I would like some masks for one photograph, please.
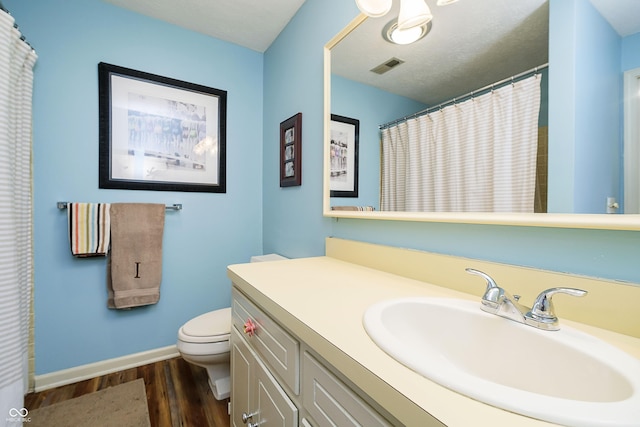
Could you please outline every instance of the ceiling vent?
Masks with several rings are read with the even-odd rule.
[[[394,57],[377,66],[369,71],[371,71],[377,74],[383,74],[400,65],[404,63],[404,61]]]

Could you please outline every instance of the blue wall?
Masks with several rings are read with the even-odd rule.
[[[358,119],[360,123],[359,146],[359,191],[358,198],[331,198],[331,206],[348,205],[373,206],[379,211],[380,185],[380,133],[378,126],[402,117],[422,110],[426,108],[425,104],[366,85],[334,75],[331,79],[331,97],[331,113]]]
[[[587,0],[552,0],[550,8],[550,89],[553,99],[550,105],[549,152],[549,212],[606,213],[606,197],[616,197],[621,203],[622,193],[620,186],[622,139],[621,135],[622,76],[620,70],[621,48],[622,40],[609,24]]]
[[[554,95],[553,104],[549,105],[549,172],[548,180],[555,184],[548,187],[548,211],[555,213],[574,212],[574,199],[566,196],[573,194],[575,183],[575,169],[576,123],[575,100],[576,94],[575,81],[576,67],[573,53],[575,48],[577,38],[575,29],[574,6],[574,1],[550,0],[549,56],[550,60],[549,75],[549,93]],[[554,67],[554,61],[559,63]]]
[[[359,156],[359,198],[331,198],[331,206],[350,205],[365,206],[369,205],[379,209],[380,189],[380,133],[378,126],[426,109],[427,105],[408,98],[389,93],[371,86],[356,82],[333,74],[331,80],[331,109],[332,113],[359,119],[360,123]],[[541,102],[539,118],[539,126],[548,126],[548,69],[544,68],[541,72]]]
[[[201,313],[230,304],[230,283],[226,275],[227,264],[249,261],[250,255],[262,253],[262,235],[261,142],[262,138],[263,54],[198,34],[95,0],[5,0],[4,4],[11,12],[39,56],[35,69],[33,150],[34,163],[35,255],[35,337],[36,375],[88,363],[174,344],[181,324]],[[97,64],[102,61],[228,91],[227,170],[227,194],[106,190],[98,190],[98,101]],[[167,213],[164,238],[163,279],[159,304],[129,311],[115,311],[106,309],[105,259],[73,259],[68,248],[66,213],[55,208],[58,201],[183,203],[184,211]]]
[[[588,1],[578,0],[576,4],[576,36],[578,41],[575,49],[576,75],[575,86],[576,125],[574,213],[606,213],[606,198],[612,196],[621,201],[622,193],[619,186],[622,167],[620,162],[622,146],[621,119],[622,109],[622,75],[620,71],[621,45],[621,38],[610,25]]]
[[[320,128],[322,117],[322,49],[326,43],[358,14],[355,2],[338,0],[308,0],[286,30],[265,54],[265,101],[271,111],[265,110],[265,128],[275,126],[298,108],[304,108],[303,112],[313,123],[313,132],[304,134],[304,149],[311,155],[302,160],[313,170],[303,175],[303,185],[296,194],[285,201],[282,191],[276,188],[277,172],[276,153],[265,153],[265,168],[264,239],[265,251],[275,250],[292,256],[319,255],[323,253],[322,240],[326,235],[482,259],[600,277],[640,282],[640,270],[636,267],[640,254],[640,232],[503,226],[335,219],[321,218],[321,193],[322,179],[319,167],[322,157],[322,133]],[[573,98],[569,99],[570,108],[554,105],[557,101],[554,96],[550,101],[550,115],[556,113],[555,121],[573,123]],[[307,82],[299,86],[299,96],[282,96],[277,99],[273,98],[293,78]],[[573,47],[572,26],[566,26],[559,39],[551,41],[555,54],[563,55],[562,42],[568,40]],[[274,133],[265,131],[265,150],[276,145],[277,137]],[[303,42],[306,52],[299,58],[294,47]],[[574,124],[565,135],[565,141],[573,141]],[[287,52],[293,52],[285,70],[282,64]],[[559,82],[573,90],[573,80]],[[290,224],[287,233],[282,232]]]
[[[622,59],[621,68],[623,72],[636,68],[640,67],[640,32],[623,38],[622,43]]]
[[[323,143],[323,46],[357,14],[355,2],[340,0],[307,0],[285,29],[267,51],[264,58],[264,120],[263,143],[264,166],[263,177],[263,236],[265,253],[276,252],[288,257],[318,256],[324,254],[324,237],[331,234],[331,222],[322,217],[322,179],[324,154]],[[279,123],[297,113],[302,111],[302,186],[279,188]]]
[[[123,10],[97,0],[4,0],[39,55],[34,92],[34,149],[36,374],[40,374],[173,344],[180,324],[200,313],[229,304],[229,284],[225,269],[228,264],[247,261],[252,254],[274,252],[293,257],[323,255],[326,235],[569,272],[639,282],[640,232],[353,220],[336,220],[322,217],[323,111],[323,46],[357,14],[356,2],[340,0],[308,0],[264,55]],[[98,190],[98,142],[97,63],[103,61],[229,91],[228,117],[227,194]],[[184,203],[184,211],[167,213],[162,294],[159,304],[124,312],[106,310],[105,259],[75,259],[68,255],[65,212],[55,208],[57,200]],[[303,112],[303,162],[302,187],[279,188],[279,123],[298,112]]]

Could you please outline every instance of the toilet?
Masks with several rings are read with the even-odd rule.
[[[192,364],[206,368],[209,380],[209,384],[214,396],[218,400],[226,399],[230,393],[230,368],[229,364],[230,354],[231,308],[227,307],[200,315],[186,322],[178,331],[177,347],[183,359]]]
[[[222,400],[228,398],[230,394],[230,343],[231,321],[231,308],[227,307],[200,315],[186,322],[178,331],[177,348],[184,360],[192,364],[203,367],[207,370],[209,385],[216,400]],[[263,255],[251,257],[251,262],[260,262],[287,259],[276,254]]]

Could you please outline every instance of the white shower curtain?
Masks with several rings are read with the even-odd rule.
[[[382,130],[381,210],[398,211],[454,212],[534,212],[538,119],[540,104],[540,75],[535,75],[468,100],[398,124]]]
[[[0,10],[0,350],[0,425],[13,426],[25,415],[24,396],[28,388],[28,350],[30,306],[32,283],[32,235],[31,170],[31,143],[33,68],[37,57],[32,48],[22,40],[19,30],[14,27],[14,20],[8,13]]]

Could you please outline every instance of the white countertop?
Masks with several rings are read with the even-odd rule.
[[[377,302],[394,298],[414,296],[450,297],[480,301],[479,297],[326,257],[317,257],[270,262],[232,265],[227,270],[236,287],[306,343],[378,403],[407,426],[441,425],[432,418],[449,427],[466,427],[475,425],[539,427],[553,424],[514,414],[468,398],[435,383],[407,368],[389,356],[370,339],[362,324],[362,317],[367,308]],[[640,359],[640,339],[561,319],[561,324],[566,324],[597,336]]]

